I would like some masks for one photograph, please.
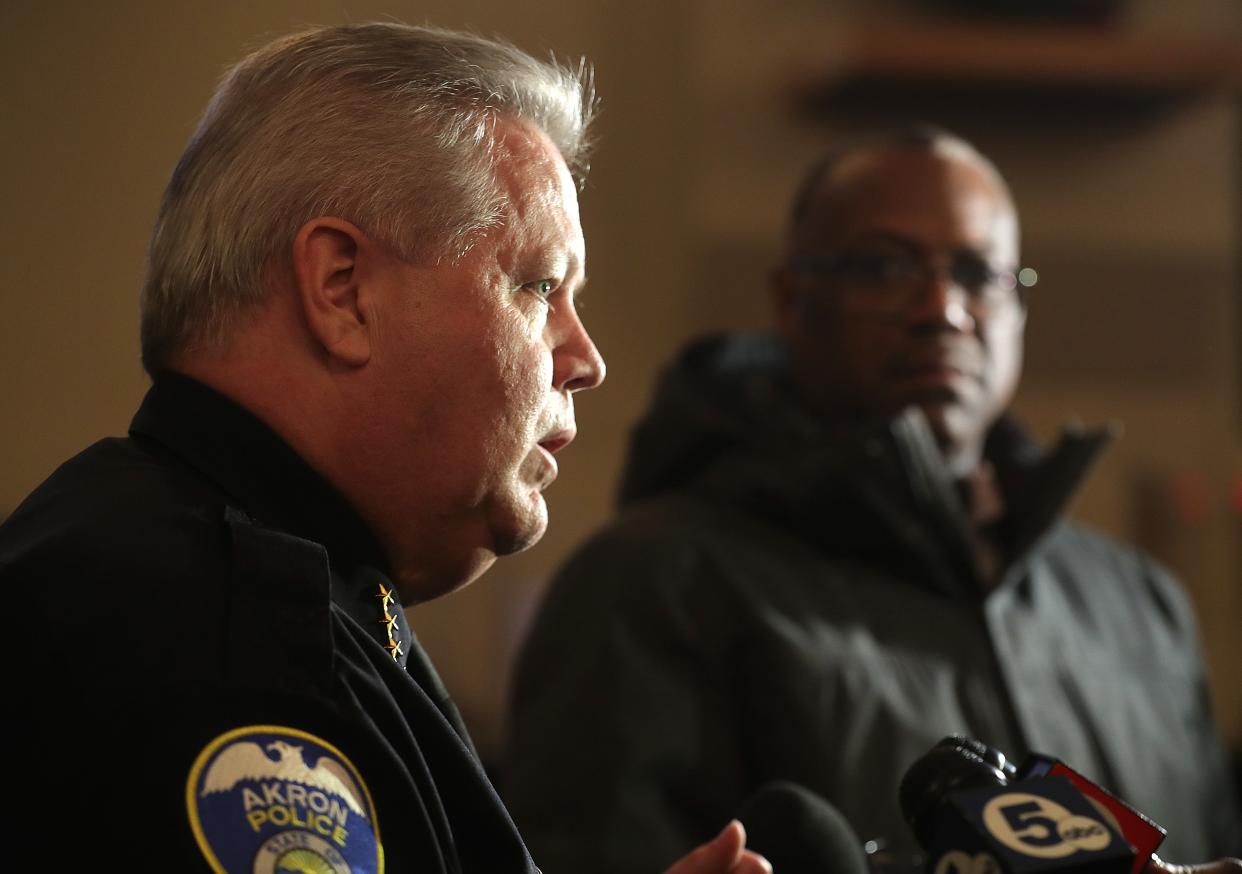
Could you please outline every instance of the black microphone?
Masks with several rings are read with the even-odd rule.
[[[1000,752],[972,738],[947,737],[909,768],[898,791],[901,808],[918,841],[928,852],[928,874],[1029,874],[1045,872],[1088,874],[1135,874],[1143,868],[1166,833],[1161,827],[1058,760],[1036,753],[1017,768]]]
[[[745,802],[737,816],[747,832],[747,847],[767,858],[779,874],[868,874],[868,867],[861,841],[842,814],[822,797],[795,783],[777,780],[765,785]]]

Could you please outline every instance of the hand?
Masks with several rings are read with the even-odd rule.
[[[674,864],[664,874],[772,874],[773,870],[769,862],[761,856],[745,849],[745,830],[739,821],[733,820],[711,841],[700,846]]]
[[[1242,860],[1235,858],[1223,858],[1211,862],[1195,865],[1176,865],[1165,862],[1158,856],[1154,854],[1144,868],[1143,874],[1242,874]]]

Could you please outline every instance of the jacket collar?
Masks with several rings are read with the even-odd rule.
[[[1004,417],[992,428],[985,446],[985,455],[994,465],[998,482],[1005,498],[1007,512],[1001,526],[1007,552],[1015,558],[1029,552],[1062,515],[1100,455],[1116,439],[1119,429],[1114,424],[1091,428],[1076,424],[1064,427],[1058,440],[1049,450],[1043,450],[1034,443],[1013,417]]]
[[[331,599],[383,646],[400,643],[402,657],[414,648],[412,636],[397,597],[383,598],[383,589],[393,590],[382,550],[366,525],[336,489],[304,461],[279,435],[238,403],[191,378],[173,371],[158,374],[130,425],[130,437],[179,460],[223,492],[229,502],[259,526],[320,544],[327,549],[333,574]],[[405,658],[394,655],[404,665]]]
[[[361,563],[383,568],[382,551],[365,524],[334,487],[310,467],[284,440],[244,407],[192,378],[173,372],[162,372],[157,377],[131,423],[130,432],[135,438],[152,440],[221,488],[237,506],[258,523],[324,544],[337,564],[350,569]]]
[[[706,495],[711,500],[744,508],[836,554],[859,556],[932,581],[932,585],[954,594],[978,593],[983,585],[970,583],[978,573],[967,517],[926,419],[916,408],[889,419],[826,429],[802,414],[791,390],[787,349],[776,337],[755,335],[717,335],[692,343],[664,373],[651,410],[634,432],[621,491],[623,504],[667,491],[685,490]],[[1045,452],[1028,439],[1013,419],[1005,418],[991,430],[984,453],[993,466],[1007,513],[994,531],[1002,544],[1006,566],[1014,566],[1050,531],[1093,462],[1112,437],[1108,430],[1069,429],[1054,449]]]

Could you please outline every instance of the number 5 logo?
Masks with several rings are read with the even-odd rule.
[[[1088,817],[1071,814],[1065,807],[1047,798],[1029,793],[1003,793],[988,801],[983,810],[983,822],[988,831],[999,841],[1010,849],[1028,856],[1047,859],[1063,858],[1081,850],[1094,851],[1107,847],[1111,841],[1111,834],[1098,822]]]

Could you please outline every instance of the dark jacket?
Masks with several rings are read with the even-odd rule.
[[[1008,421],[993,430],[987,448],[1008,508],[994,535],[1006,558],[1000,582],[984,597],[966,517],[926,422],[916,410],[885,422],[827,435],[800,416],[790,399],[784,351],[769,339],[716,339],[696,344],[666,373],[651,411],[635,432],[619,518],[582,548],[555,579],[518,665],[505,797],[545,874],[590,870],[601,849],[613,872],[654,871],[717,829],[763,782],[791,778],[822,794],[844,813],[861,838],[912,845],[896,803],[897,784],[909,765],[947,733],[971,734],[1019,758],[1034,750],[1061,757],[1170,829],[1164,857],[1193,862],[1239,849],[1238,814],[1209,705],[1192,610],[1180,587],[1155,563],[1061,518],[1065,502],[1107,437],[1070,431],[1053,451],[1041,453]]]
[[[77,870],[84,858],[124,871],[211,871],[304,870],[336,870],[406,872],[531,872],[534,865],[480,767],[459,718],[392,598],[379,547],[344,500],[271,431],[242,408],[186,377],[159,377],[134,419],[128,439],[104,439],[61,467],[0,527],[0,586],[8,609],[3,662],[10,705],[5,726],[16,733],[6,771],[10,834],[34,860],[28,870]]]

